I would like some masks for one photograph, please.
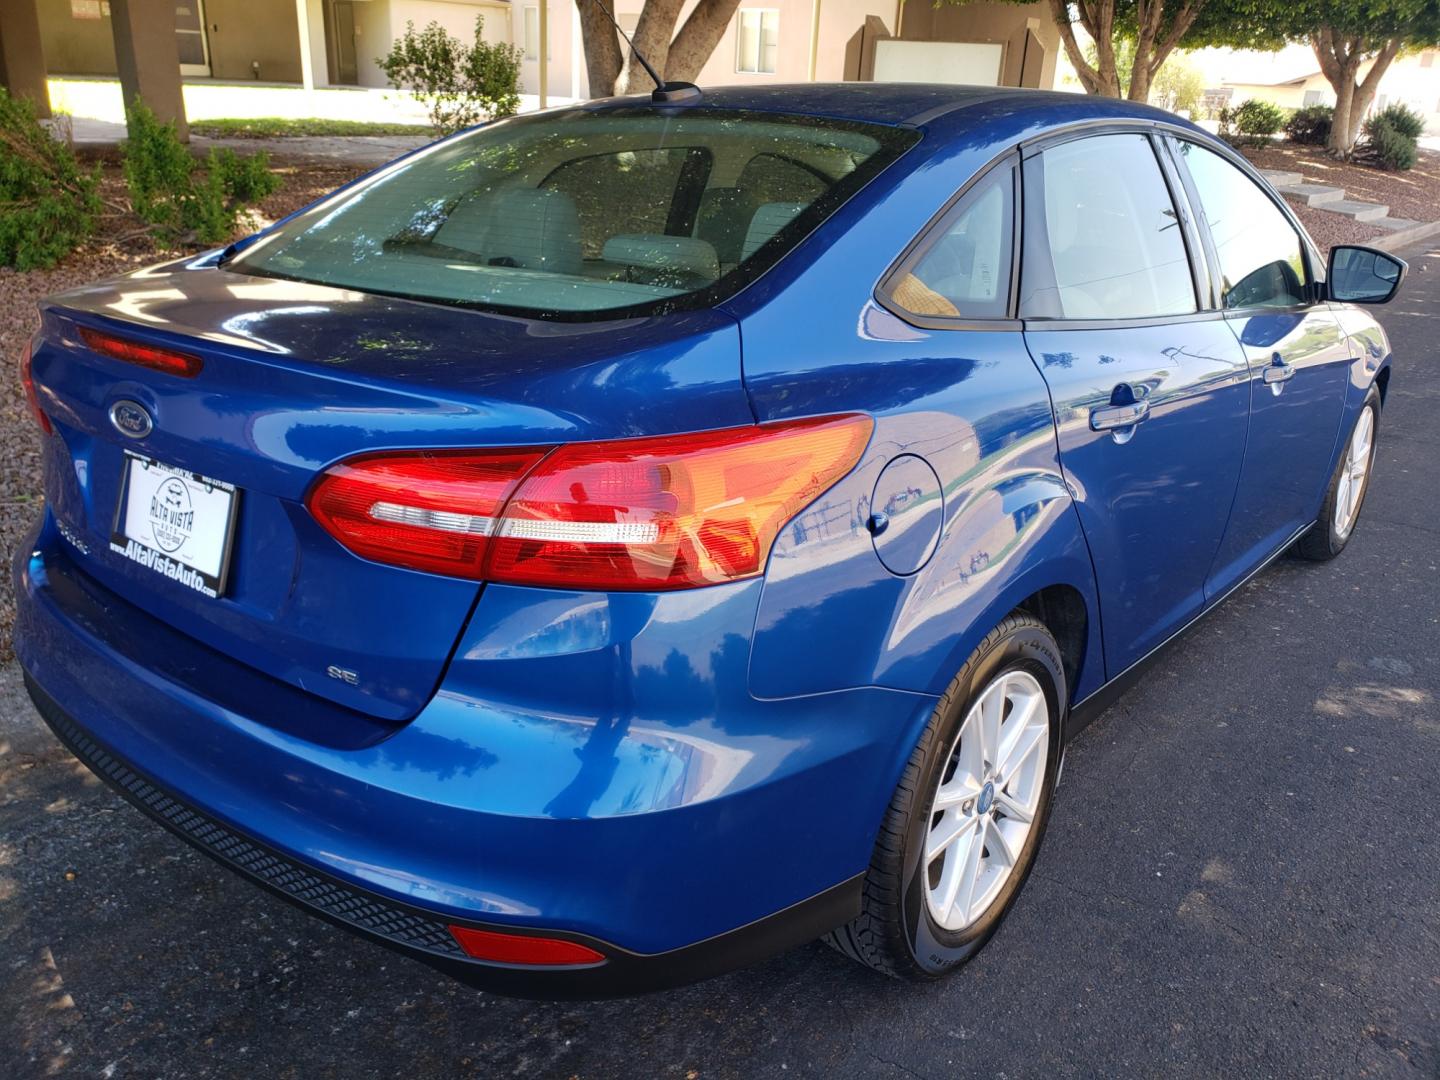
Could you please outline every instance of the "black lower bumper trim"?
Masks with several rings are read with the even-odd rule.
[[[859,914],[862,873],[793,906],[737,929],[688,946],[658,954],[638,954],[586,935],[458,919],[383,898],[299,863],[211,818],[146,776],[79,726],[26,672],[25,684],[43,720],[72,753],[132,804],[210,857],[303,909],[362,936],[420,960],[471,985],[503,994],[549,999],[625,996],[680,985],[744,966],[820,936]],[[605,954],[606,963],[583,967],[547,969],[489,964],[469,959],[448,931],[450,923],[505,933],[533,933],[580,942]]]

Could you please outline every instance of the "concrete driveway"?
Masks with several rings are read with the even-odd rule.
[[[1435,1077],[1440,1074],[1440,532],[1435,516],[1440,462],[1440,257],[1416,258],[1409,286],[1387,315],[1398,358],[1373,487],[1351,549],[1329,566],[1282,561],[1231,599],[1072,747],[1045,849],[1017,909],[980,959],[943,985],[916,988],[875,978],[817,943],[746,971],[665,995],[603,1004],[539,1004],[480,995],[304,915],[214,866],[109,794],[52,739],[29,708],[13,667],[0,674],[0,1060],[7,1077],[408,1077],[456,1076],[625,1077],[816,1076],[871,1077],[1178,1075]]]

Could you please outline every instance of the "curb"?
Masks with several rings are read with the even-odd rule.
[[[1381,250],[1394,252],[1413,243],[1423,240],[1440,233],[1440,221],[1430,221],[1375,238],[1368,245]]]

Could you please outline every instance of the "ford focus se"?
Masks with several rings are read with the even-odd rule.
[[[221,862],[315,913],[487,988],[534,995],[611,995],[693,980],[820,936],[865,965],[908,980],[936,979],[973,955],[996,930],[1038,856],[1066,743],[1174,637],[1282,551],[1324,561],[1345,548],[1365,500],[1391,368],[1386,335],[1361,307],[1394,294],[1405,264],[1379,251],[1338,246],[1323,260],[1283,200],[1230,148],[1169,114],[1124,102],[1022,91],[855,84],[711,91],[680,104],[628,97],[514,119],[456,136],[388,165],[247,241],[50,298],[21,366],[44,446],[46,507],[16,560],[17,649],[35,705],[65,745],[139,807]]]

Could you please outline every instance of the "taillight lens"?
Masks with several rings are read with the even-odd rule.
[[[190,353],[153,346],[86,327],[78,327],[79,336],[91,350],[114,359],[184,378],[192,378],[199,374],[204,364],[200,357]]]
[[[45,435],[53,433],[53,427],[48,417],[41,409],[32,374],[32,343],[28,340],[22,349],[19,368],[21,380],[27,404],[35,421]]]
[[[450,451],[385,453],[356,458],[327,470],[306,501],[314,517],[340,542],[358,554],[374,560],[447,575],[480,578],[487,541],[495,532],[501,509],[521,477],[543,457],[544,450],[530,449],[492,452]]]
[[[854,467],[870,437],[873,421],[862,415],[844,415],[683,435],[570,445],[550,451],[447,452],[379,455],[340,464],[325,474],[308,499],[313,513],[345,546],[376,561],[499,582],[597,590],[669,590],[734,580],[762,573],[777,534],[784,524]],[[444,483],[433,477],[438,466],[446,469]]]
[[[660,590],[705,585],[760,574],[781,526],[853,467],[869,439],[872,423],[867,416],[846,416],[682,435],[560,447],[529,474],[508,504],[490,553],[486,577],[494,581],[613,590]]]

